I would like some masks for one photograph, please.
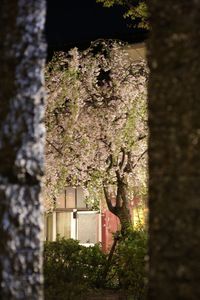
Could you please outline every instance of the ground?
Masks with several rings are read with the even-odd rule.
[[[91,294],[89,294],[87,295],[87,300],[133,300],[135,299],[131,296],[126,296],[123,292],[119,292],[110,290],[101,290],[96,292],[92,291]],[[86,297],[83,297],[84,300],[86,299]],[[80,300],[82,300],[81,298]]]

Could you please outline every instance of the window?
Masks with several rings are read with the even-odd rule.
[[[76,207],[76,189],[72,187],[67,187],[65,191],[65,195],[66,201],[65,199],[66,205],[65,207],[67,208],[71,208],[72,209]]]
[[[80,242],[82,244],[94,244],[99,242],[99,213],[95,212],[78,212],[77,217],[77,238]]]
[[[84,193],[83,189],[80,187],[67,187],[59,196],[56,200],[56,207],[52,213],[45,216],[46,222],[45,220],[46,233],[45,239],[48,241],[54,241],[58,235],[62,238],[71,238],[79,240],[81,244],[88,245],[92,245],[99,242],[100,234],[99,235],[100,225],[100,213],[93,211],[89,211],[85,202]]]
[[[87,206],[85,202],[84,192],[82,188],[80,187],[75,187],[77,188],[71,187],[66,187],[66,189],[57,197],[56,202],[56,208],[59,209],[75,209],[73,208],[82,209],[87,209]]]
[[[71,238],[71,213],[69,212],[56,212],[56,235],[58,235],[67,239],[67,238]]]
[[[46,240],[48,241],[52,241],[53,239],[53,216],[52,214],[48,214],[46,217],[46,231],[45,229],[46,233]]]

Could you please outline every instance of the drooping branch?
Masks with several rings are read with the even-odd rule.
[[[137,140],[138,141],[140,141],[146,138],[147,138],[147,134],[142,134],[144,135],[140,135]]]
[[[61,149],[57,147],[52,143],[54,142],[50,142],[47,138],[46,141],[50,146],[54,148],[55,151],[63,157],[63,154],[61,150],[59,150]]]
[[[133,166],[132,169],[134,169],[137,165],[147,152],[149,150],[145,149],[137,159],[137,160]]]

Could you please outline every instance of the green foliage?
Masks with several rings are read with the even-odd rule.
[[[106,262],[106,255],[102,253],[98,245],[87,248],[79,245],[78,241],[70,239],[68,240],[58,238],[56,242],[46,242],[44,246],[44,261],[45,293],[45,300],[57,299],[62,300],[80,299],[80,296],[85,293],[88,289],[97,286],[101,276],[103,268]]]
[[[113,271],[117,273],[120,288],[128,291],[128,294],[134,295],[134,300],[141,300],[145,299],[146,286],[145,285],[146,274],[145,269],[145,258],[147,254],[147,233],[145,229],[141,228],[137,230],[134,230],[123,240],[119,243],[114,259],[113,266]]]
[[[98,170],[96,170],[92,172],[90,179],[90,181],[88,181],[87,188],[86,202],[89,208],[93,210],[97,210],[98,211],[100,207],[100,199],[104,199],[104,196],[102,186],[102,179],[101,181],[102,174],[103,173]]]
[[[124,7],[125,9],[124,18],[130,18],[133,24],[133,27],[136,27],[145,29],[149,29],[149,18],[148,11],[147,7],[146,0],[96,0],[96,2],[104,3],[102,4],[106,7],[111,7],[114,5],[120,5]]]
[[[45,288],[45,300],[51,300],[55,299],[62,300],[70,300],[83,299],[80,297],[93,289],[101,288],[123,290],[125,291],[128,296],[133,295],[133,300],[143,300],[145,295],[145,258],[147,250],[147,235],[145,229],[140,229],[131,232],[125,239],[120,239],[117,249],[111,261],[111,264],[106,278],[104,278],[104,273],[107,262],[108,255],[103,253],[98,245],[91,247],[86,247],[79,245],[78,241],[72,240],[59,239],[55,242],[46,242],[44,246],[44,266]]]

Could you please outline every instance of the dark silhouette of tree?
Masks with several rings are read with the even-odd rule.
[[[1,0],[0,9],[0,123],[0,239],[0,299],[27,299],[37,300],[43,298],[42,287],[42,248],[41,244],[42,212],[39,198],[40,194],[40,181],[43,174],[43,148],[44,136],[43,115],[44,111],[43,70],[46,49],[42,38],[45,18],[45,0],[15,0],[11,1]]]
[[[174,299],[195,300],[200,299],[200,250],[200,162],[200,87],[199,83],[200,73],[200,61],[199,56],[200,44],[199,40],[200,30],[200,2],[195,0],[189,1],[163,1],[151,0],[149,4],[152,32],[148,45],[149,51],[150,78],[149,83],[149,123],[150,129],[149,152],[149,204],[150,212],[149,223],[150,242],[149,246],[150,266],[148,300],[161,300]]]

